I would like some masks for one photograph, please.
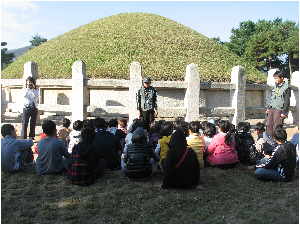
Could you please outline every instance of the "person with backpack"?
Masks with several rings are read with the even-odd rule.
[[[185,134],[182,130],[178,128],[172,135],[170,142],[170,148],[167,154],[166,161],[166,167],[164,173],[164,179],[162,185],[156,185],[154,186],[164,189],[172,188],[170,187],[181,189],[189,189],[193,187],[196,189],[203,189],[205,188],[199,185],[200,173],[200,166],[199,161],[197,155],[193,149],[187,147],[187,143]]]

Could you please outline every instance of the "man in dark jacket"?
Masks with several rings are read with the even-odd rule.
[[[186,137],[181,129],[177,129],[172,135],[172,137],[169,143],[170,144],[170,148],[167,154],[166,161],[166,168],[164,172],[164,180],[162,185],[158,185],[156,186],[165,189],[172,187],[182,189],[188,189],[193,187],[196,189],[204,189],[204,187],[198,185],[200,177],[200,165],[197,156],[196,152],[191,148],[187,148],[187,144]]]
[[[280,127],[275,130],[274,135],[275,140],[278,144],[278,145],[272,154],[269,159],[265,158],[267,160],[261,160],[261,164],[254,166],[249,166],[248,169],[251,170],[256,169],[255,174],[257,177],[269,180],[282,181],[291,181],[293,177],[295,169],[296,163],[296,150],[294,145],[290,141],[286,141],[287,137],[287,132],[282,128]]]
[[[138,90],[137,95],[137,104],[138,116],[140,117],[143,122],[145,127],[144,127],[149,133],[150,127],[150,123],[154,122],[154,117],[157,116],[157,92],[155,88],[151,86],[151,81],[150,77],[145,77],[143,80],[143,86]]]
[[[93,123],[96,130],[96,136],[94,141],[93,144],[99,149],[100,153],[100,157],[101,159],[105,159],[107,161],[107,165],[106,170],[113,170],[120,169],[121,167],[121,161],[120,157],[118,153],[119,149],[119,144],[117,138],[111,133],[107,131],[106,130],[106,123],[104,119],[102,118],[96,118]]]
[[[275,85],[272,91],[272,93],[268,108],[266,112],[268,116],[267,119],[266,132],[273,137],[273,134],[275,130],[278,126],[283,125],[283,122],[285,118],[285,113],[289,111],[288,110],[290,105],[290,97],[291,91],[289,86],[287,82],[284,81],[283,72],[281,71],[276,71],[273,76],[275,80]]]

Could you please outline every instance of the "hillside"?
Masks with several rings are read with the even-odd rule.
[[[266,81],[266,76],[262,73],[254,68],[250,63],[242,59],[230,51],[225,47],[197,32],[181,24],[167,18],[158,15],[147,13],[124,13],[107,17],[82,26],[59,36],[29,51],[20,57],[2,72],[2,78],[21,78],[23,74],[23,66],[28,61],[33,61],[37,63],[39,68],[39,75],[41,79],[60,78],[71,78],[72,68],[72,64],[77,60],[83,60],[86,64],[88,78],[97,78],[129,79],[130,64],[135,61],[140,62],[143,69],[143,76],[151,76],[153,80],[184,80],[185,74],[186,66],[192,63],[198,64],[200,71],[200,75],[201,81],[230,81],[231,70],[234,66],[241,65],[246,69],[247,81],[253,83],[262,83]]]

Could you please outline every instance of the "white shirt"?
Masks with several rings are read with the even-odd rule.
[[[36,107],[38,107],[38,103],[37,102],[39,98],[39,90],[35,89],[25,88],[22,89],[24,100],[24,107],[28,106],[30,103],[34,102]]]

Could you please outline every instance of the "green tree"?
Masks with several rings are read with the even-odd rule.
[[[283,40],[282,51],[283,54],[286,54],[287,58],[287,62],[291,77],[292,72],[298,70],[299,70],[299,25],[292,21],[285,21],[287,22],[281,24]]]
[[[286,68],[291,72],[298,68],[299,58],[299,25],[292,21],[288,21],[283,22],[281,18],[277,18],[272,21],[270,20],[260,20],[256,23],[249,20],[244,22],[240,22],[239,27],[236,29],[232,28],[231,42],[224,42],[224,45],[241,57],[250,60],[257,69],[266,72],[272,68]]]
[[[40,45],[44,43],[45,42],[47,42],[47,39],[40,36],[41,35],[36,34],[36,36],[32,37],[32,40],[28,41],[32,44],[31,45],[35,47]]]
[[[13,62],[13,58],[15,57],[14,53],[7,53],[8,48],[1,48],[1,70],[5,69],[9,64]],[[7,44],[7,42],[1,42],[1,47],[6,46]]]
[[[222,42],[219,36],[218,37],[214,37],[211,39],[219,43],[220,44],[224,44],[224,42]]]
[[[245,44],[245,53],[248,59],[250,59],[257,68],[266,71],[269,69],[276,67],[277,69],[280,65],[280,60],[278,60],[278,56],[282,53],[282,46],[283,40],[282,36],[280,32],[281,19],[278,18],[273,21],[259,20],[256,26],[254,34]]]
[[[240,28],[234,29],[234,27],[231,31],[232,34],[230,38],[231,39],[230,44],[226,44],[227,47],[230,47],[228,48],[239,56],[244,57],[245,57],[245,50],[246,44],[251,38],[254,34],[255,32],[256,24],[253,22],[249,20],[248,21],[240,22],[239,27]]]

